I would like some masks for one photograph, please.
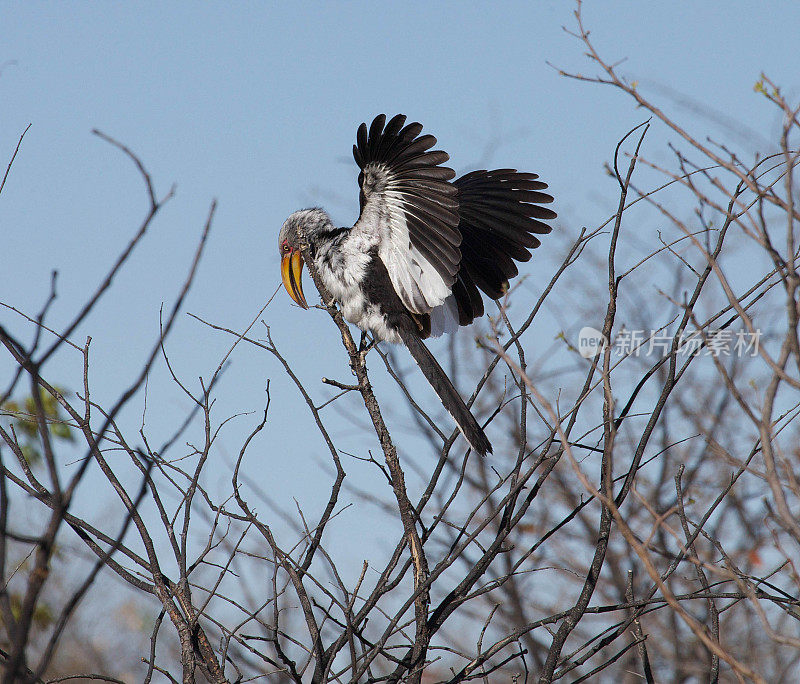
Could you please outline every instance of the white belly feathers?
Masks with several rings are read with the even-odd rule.
[[[328,291],[340,305],[344,318],[358,327],[371,333],[375,339],[397,343],[401,342],[399,335],[388,326],[386,318],[380,311],[378,306],[366,301],[362,285],[370,259],[369,253],[372,246],[363,239],[355,239],[349,233],[342,240],[323,246],[317,253],[315,259],[317,269]]]

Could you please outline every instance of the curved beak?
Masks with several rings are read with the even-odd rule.
[[[299,251],[292,250],[291,252],[282,256],[281,265],[281,271],[282,281],[286,290],[291,297],[298,305],[304,309],[308,309],[302,288],[302,270],[304,262]]]

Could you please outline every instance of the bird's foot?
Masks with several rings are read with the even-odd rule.
[[[359,344],[359,353],[364,355],[376,344],[375,340],[368,339],[366,332],[362,332]]]
[[[359,346],[359,350],[358,354],[360,359],[362,363],[366,363],[366,357],[370,350],[377,345],[377,340],[370,340],[368,344],[363,336],[361,343]]]

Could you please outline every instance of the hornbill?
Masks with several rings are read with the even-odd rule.
[[[353,154],[359,169],[360,217],[353,227],[335,227],[327,213],[318,207],[292,213],[279,231],[282,281],[288,293],[301,308],[308,308],[300,282],[304,262],[300,243],[304,239],[321,281],[340,306],[345,319],[371,334],[374,340],[404,343],[472,448],[482,455],[492,451],[492,445],[443,370],[422,340],[467,325],[485,312],[480,291],[497,300],[508,290],[508,280],[519,273],[515,261],[527,261],[540,242],[536,236],[552,231],[544,221],[557,217],[554,211],[541,205],[554,200],[536,174],[507,169],[472,171],[453,181],[456,172],[442,165],[450,158],[445,152],[430,149],[437,143],[433,135],[421,135],[422,124],[408,123],[402,114],[388,120],[381,113],[368,128],[363,122],[358,129]]]

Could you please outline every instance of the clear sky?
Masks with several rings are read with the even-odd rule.
[[[405,113],[438,137],[458,172],[477,164],[534,170],[552,185],[560,232],[571,235],[602,222],[616,204],[615,186],[601,170],[622,134],[645,117],[619,92],[562,78],[546,62],[584,73],[594,73],[578,42],[561,29],[574,27],[571,1],[546,2],[260,3],[77,3],[3,2],[0,6],[0,155],[4,168],[25,125],[32,124],[0,200],[0,300],[33,313],[47,297],[50,270],[59,269],[59,297],[49,323],[58,329],[73,316],[85,293],[96,286],[145,213],[147,196],[133,166],[118,152],[89,133],[95,127],[129,145],[146,164],[161,195],[175,182],[176,194],[92,318],[74,336],[93,335],[93,380],[96,401],[110,401],[133,376],[157,335],[159,305],[172,300],[186,272],[211,200],[220,201],[206,255],[185,309],[219,324],[240,329],[254,316],[279,284],[276,234],[285,217],[297,208],[322,203],[340,225],[351,224],[357,216],[356,168],[350,152],[358,124],[378,113]],[[800,2],[586,2],[585,20],[597,45],[610,60],[628,58],[621,71],[638,80],[643,91],[702,132],[715,129],[708,119],[739,121],[741,134],[728,130],[738,148],[752,154],[762,144],[748,129],[768,130],[778,125],[772,109],[751,88],[763,70],[795,97],[800,89],[797,53]],[[272,379],[273,419],[254,446],[248,470],[288,506],[294,496],[310,507],[329,478],[314,465],[325,449],[295,391],[271,356],[242,348],[220,387],[216,419],[262,408],[266,378]],[[328,395],[318,380],[324,374],[348,382],[347,364],[335,331],[324,312],[301,312],[282,290],[265,314],[276,341],[318,398]],[[231,341],[184,316],[168,345],[176,371],[190,384],[215,369]],[[159,367],[149,387],[147,424],[156,437],[166,435],[188,404]],[[79,387],[79,358],[66,354],[55,360],[49,375],[66,387]],[[358,450],[372,443],[333,414],[333,431],[343,449]],[[221,439],[231,459],[255,415],[233,424]],[[230,471],[222,456],[207,473],[220,479],[219,492],[229,487]],[[13,313],[0,309],[0,322],[23,335],[26,328]],[[348,460],[354,478],[382,486],[367,468]],[[654,131],[652,157],[666,156],[664,131]],[[399,430],[412,424],[401,409],[389,419]],[[541,326],[531,333],[550,345],[555,330]],[[421,402],[434,407],[435,395],[419,385]],[[397,398],[378,373],[379,396]],[[538,274],[539,254],[523,272]],[[9,363],[0,357],[0,378],[8,377]],[[359,412],[354,398],[341,410]],[[128,415],[133,426],[142,409]]]

